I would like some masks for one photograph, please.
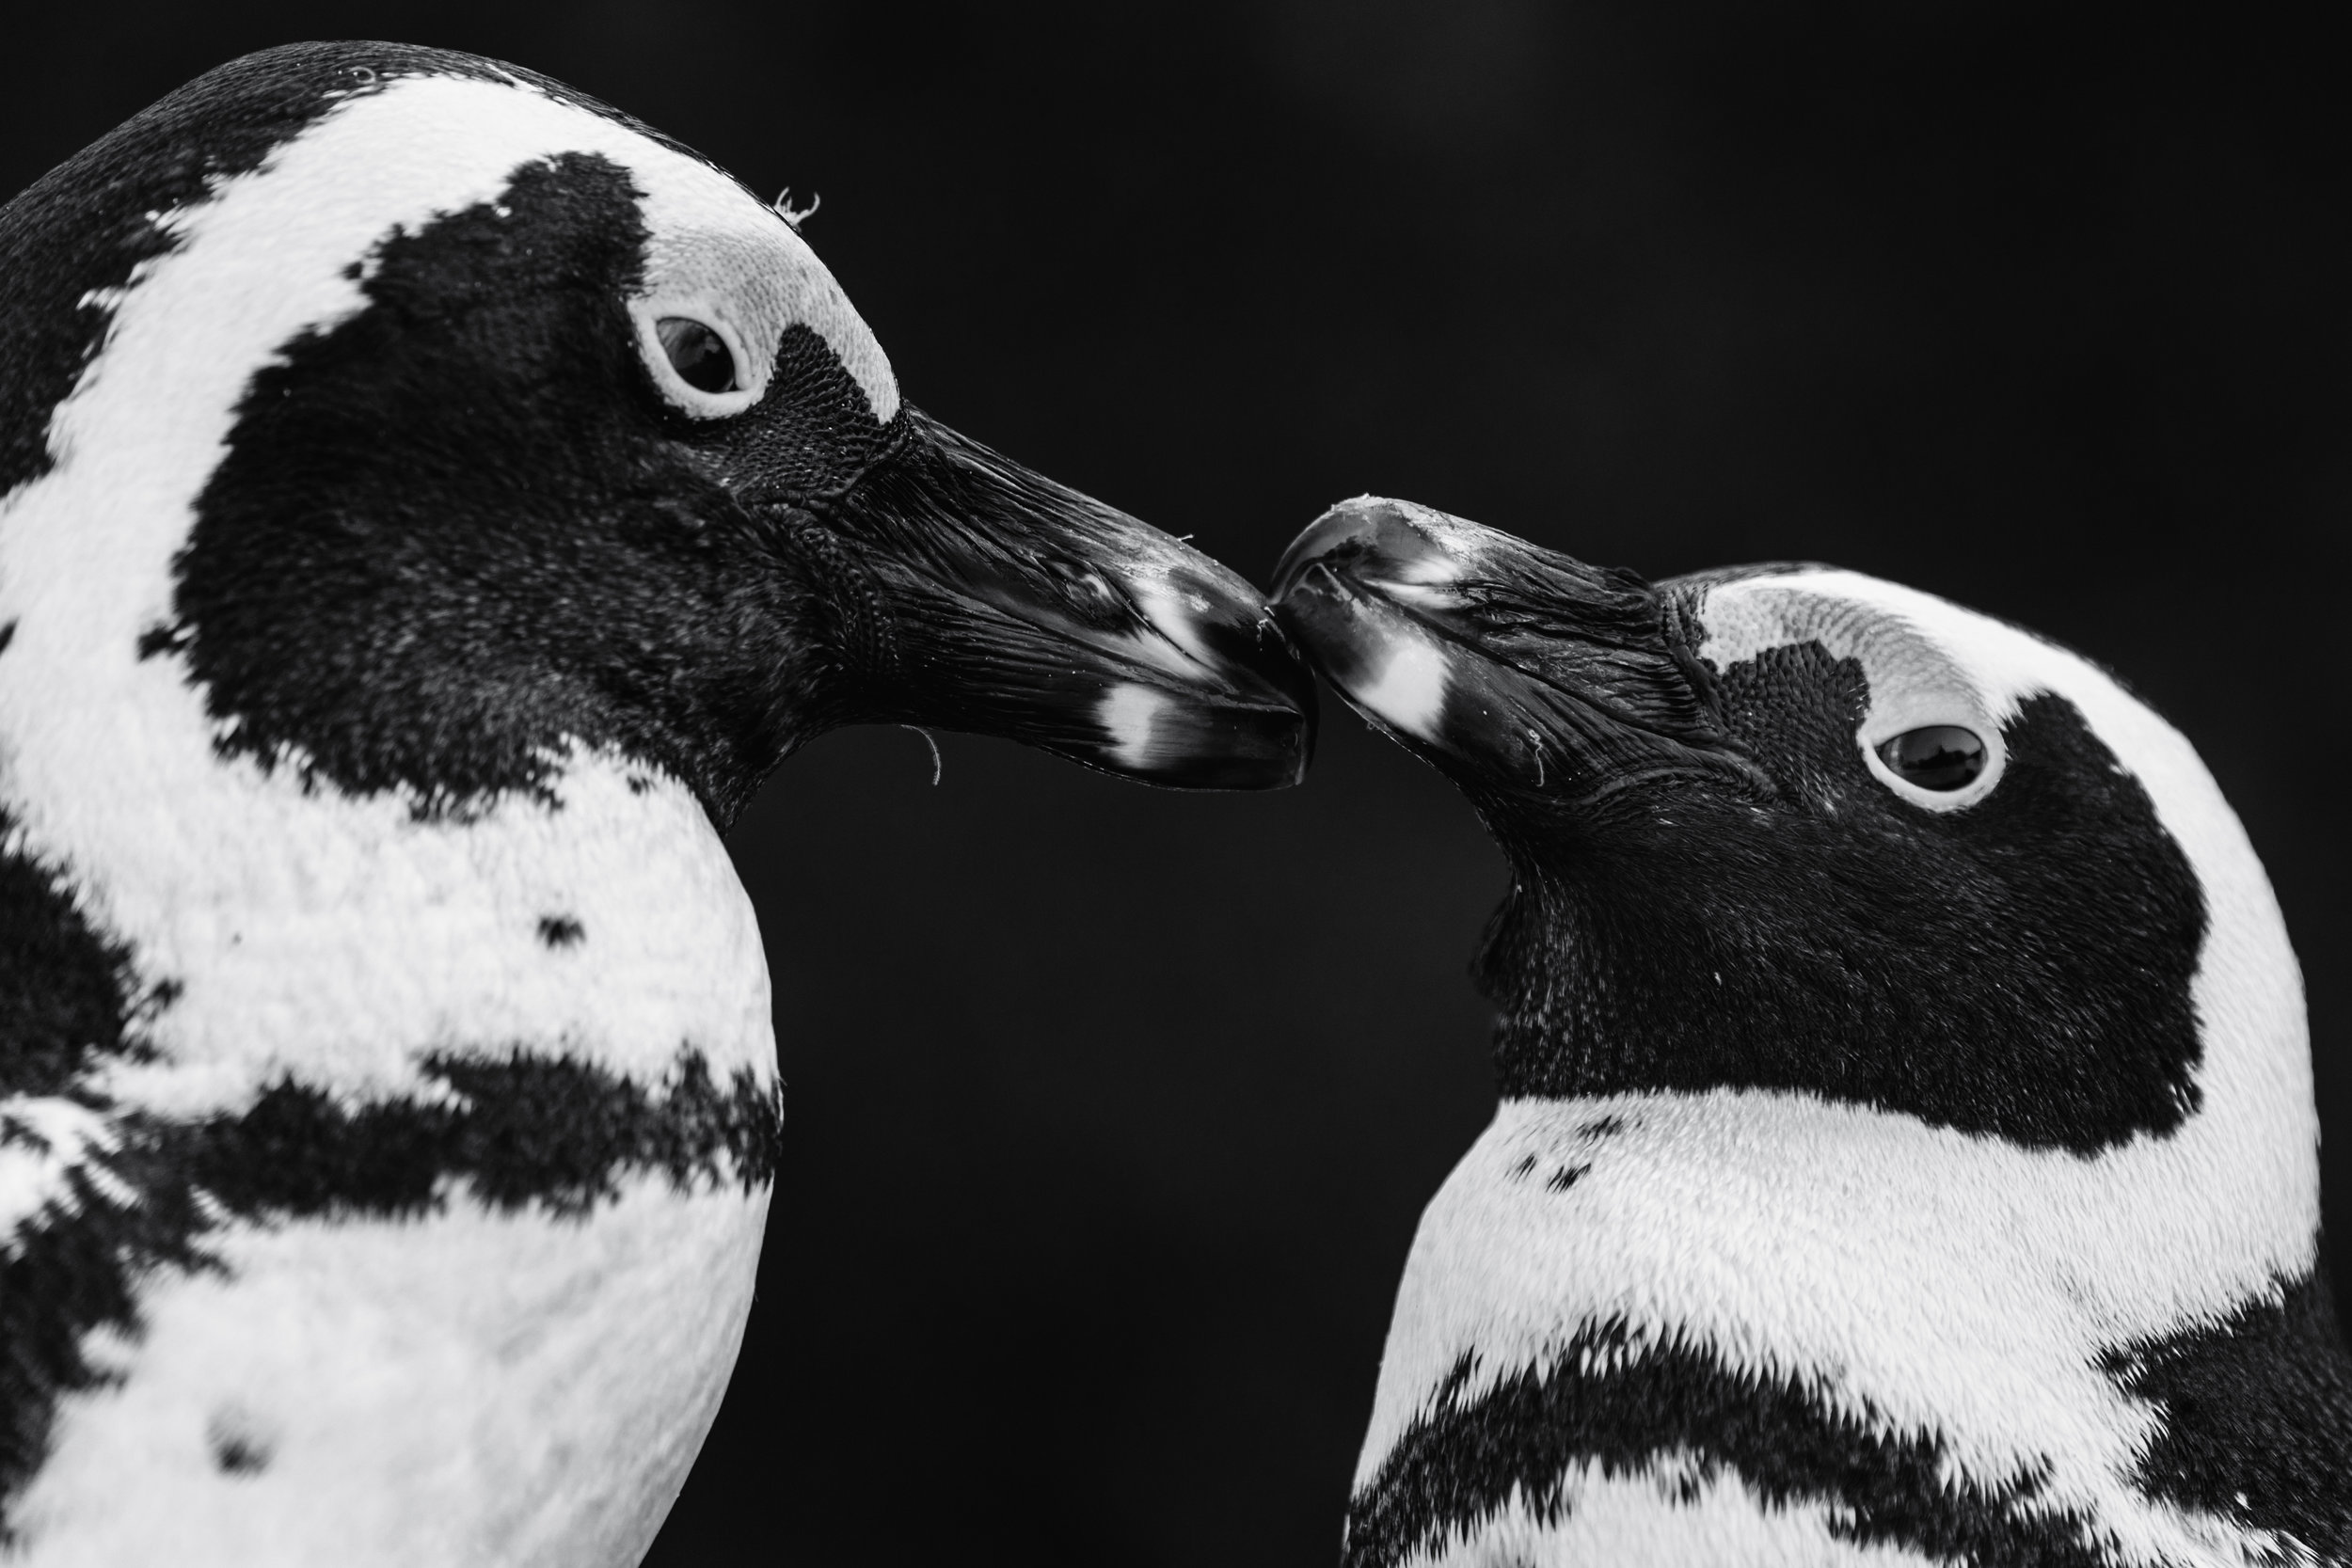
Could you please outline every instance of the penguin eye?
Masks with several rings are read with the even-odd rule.
[[[684,382],[704,392],[717,394],[738,389],[737,371],[732,356],[721,337],[709,326],[683,316],[664,316],[657,322],[655,330],[672,366]]]
[[[1988,759],[1985,745],[1975,733],[1955,725],[1934,725],[1906,731],[1880,744],[1878,753],[1891,772],[1914,785],[1931,791],[1953,791],[1966,786],[1981,774]]]

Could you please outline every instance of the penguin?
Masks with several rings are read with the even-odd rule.
[[[454,52],[343,41],[277,48],[224,65],[144,111],[0,209],[0,1561],[31,1565],[612,1565],[640,1560],[701,1446],[739,1350],[783,1131],[769,976],[754,916],[721,838],[770,770],[811,736],[854,721],[935,725],[1005,736],[1151,784],[1253,789],[1295,782],[1311,743],[1311,679],[1247,581],[1172,538],[998,456],[906,404],[876,339],[783,213],[674,140],[544,75]]]
[[[1990,1564],[2091,1568],[2352,1562],[2352,1381],[2321,1264],[2315,1114],[2299,971],[2263,865],[2191,744],[2104,669],[2027,631],[1910,588],[1820,564],[1767,564],[1647,582],[1412,503],[1367,497],[1336,507],[1298,537],[1277,572],[1277,611],[1350,706],[1458,784],[1505,853],[1513,877],[1473,968],[1496,1011],[1497,1115],[1425,1210],[1400,1285],[1343,1535],[1348,1565]]]

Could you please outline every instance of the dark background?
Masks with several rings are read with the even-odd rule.
[[[473,4],[56,6],[10,18],[0,65],[0,190],[10,191],[182,80],[247,49],[306,37],[376,36],[476,50],[546,71],[650,119],[770,193],[822,194],[808,234],[878,332],[912,399],[965,431],[1200,545],[1263,582],[1284,542],[1328,502],[1364,490],[1406,496],[1651,575],[1756,558],[1817,557],[1906,580],[2037,626],[2116,666],[2198,742],[2267,858],[2310,974],[2322,1105],[2339,1135],[2352,1123],[2343,1030],[2347,286],[2352,286],[2338,50],[2246,7],[2091,11],[1933,1],[1890,6],[1342,0],[936,9],[873,4]],[[1484,1013],[1462,972],[1502,867],[1452,791],[1329,704],[1320,763],[1305,788],[1269,798],[1167,796],[953,735],[937,789],[922,739],[893,729],[836,735],[787,764],[732,840],[768,934],[793,1119],[759,1298],[729,1403],[652,1563],[1261,1563],[1329,1561],[1395,1278],[1419,1209],[1490,1110]],[[2339,1146],[2327,1167],[2342,1234],[2352,1167]]]

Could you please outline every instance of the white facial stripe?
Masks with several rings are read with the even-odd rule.
[[[795,325],[807,325],[823,339],[864,391],[876,420],[887,423],[900,405],[895,378],[878,342],[855,312],[834,278],[794,230],[724,177],[672,153],[673,162],[707,178],[665,181],[661,198],[645,202],[649,230],[644,294],[651,315],[682,314],[729,327],[751,353],[745,406],[765,393],[774,348],[783,331]]]
[[[2047,644],[1925,594],[1851,573],[1826,571],[1738,580],[1708,590],[1701,612],[1708,633],[1699,655],[1721,671],[1774,647],[1818,641],[1832,657],[1861,662],[1869,683],[1872,705],[1862,735],[1868,744],[1928,723],[1999,726],[2014,715],[2019,700],[2039,689],[2036,653]],[[1988,639],[1986,627],[2008,635]]]
[[[137,657],[140,634],[171,614],[172,567],[251,374],[302,328],[330,326],[364,303],[344,269],[391,230],[500,196],[517,165],[566,149],[602,152],[632,170],[656,230],[758,221],[759,205],[716,173],[609,121],[530,89],[426,78],[346,102],[250,174],[223,182],[208,201],[166,218],[181,244],[140,268],[92,365],[51,421],[52,471],[0,501],[0,622],[17,628],[0,669],[0,790],[23,832],[20,849],[58,870],[87,919],[133,951],[144,984],[175,979],[186,989],[148,1028],[160,1061],[118,1067],[111,1087],[132,1103],[173,1116],[240,1107],[279,1072],[350,1094],[421,1093],[413,1058],[438,1046],[563,1050],[644,1080],[659,1079],[685,1043],[706,1051],[714,1073],[773,1069],[768,982],[753,912],[700,806],[681,784],[603,755],[564,758],[564,811],[508,801],[470,823],[417,823],[406,799],[304,795],[293,773],[215,759],[212,727],[176,657]],[[534,951],[538,919],[577,918],[586,934],[578,951]],[[812,259],[796,287],[816,309],[831,286]],[[771,217],[782,255],[801,243]],[[850,334],[847,306],[822,330]]]
[[[1379,716],[1387,724],[1425,740],[1434,740],[1443,713],[1451,669],[1445,653],[1419,631],[1401,625],[1388,641],[1389,657],[1375,679],[1349,689],[1354,701]]]
[[[1212,601],[1197,591],[1181,590],[1164,576],[1138,575],[1129,582],[1139,611],[1153,627],[1199,664],[1215,668],[1222,660],[1200,640],[1198,618],[1212,612]]]
[[[1708,631],[1700,655],[1722,671],[1778,646],[1818,641],[1832,657],[1860,662],[1869,687],[1869,706],[1855,737],[1866,765],[1886,788],[1922,809],[1944,813],[1967,809],[1997,788],[2007,762],[2003,729],[2025,697],[2039,690],[2038,659],[2048,644],[1925,594],[1851,573],[1803,569],[1794,573],[1732,581],[1708,591],[1700,614]],[[1976,734],[1987,750],[1981,773],[1957,790],[1929,790],[1895,773],[1877,753],[1882,743],[1909,730],[1949,724]]]
[[[626,166],[641,188],[654,251],[651,285],[670,288],[699,265],[696,286],[742,286],[755,328],[771,346],[784,320],[803,320],[824,336],[866,390],[879,419],[895,414],[898,395],[880,350],[814,255],[786,224],[722,174],[601,117],[525,87],[428,76],[347,101],[251,173],[226,182],[208,201],[165,219],[181,239],[178,251],[141,265],[97,362],[52,421],[51,449],[62,459],[82,449],[109,455],[112,494],[103,523],[55,542],[71,559],[53,574],[18,564],[26,576],[79,584],[92,641],[110,642],[169,618],[171,559],[184,538],[189,505],[219,456],[246,381],[300,330],[328,328],[364,307],[360,284],[344,274],[396,226],[418,230],[443,214],[497,198],[519,165],[564,151],[596,151]],[[699,235],[727,240],[700,263]]]

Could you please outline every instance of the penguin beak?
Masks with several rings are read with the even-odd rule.
[[[1702,698],[1707,673],[1672,637],[1662,595],[1634,573],[1586,564],[1511,536],[1411,503],[1365,496],[1335,507],[1298,535],[1277,568],[1276,612],[1343,699],[1374,725],[1466,784],[1583,800],[1645,777],[1692,772],[1751,774],[1754,768],[1723,744]]]
[[[904,430],[890,452],[815,513],[822,534],[803,550],[838,618],[836,640],[861,717],[1002,736],[1124,777],[1180,789],[1260,789],[1299,783],[1311,760],[1316,714],[1312,675],[1260,594],[1236,573],[1169,536],[1019,466],[907,406]]]

